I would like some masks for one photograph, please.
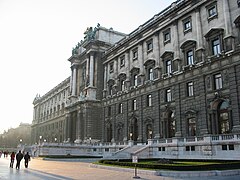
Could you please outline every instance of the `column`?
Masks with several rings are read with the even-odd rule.
[[[174,23],[175,28],[174,28],[173,32],[174,34],[173,40],[174,38],[173,43],[175,46],[174,50],[174,56],[175,58],[173,60],[173,71],[176,72],[180,70],[180,52],[179,43],[178,28],[178,22],[177,19]]]
[[[196,9],[196,27],[197,35],[196,33],[197,37],[196,35],[197,41],[197,48],[202,48],[203,46],[203,41],[202,37],[203,37],[202,31],[202,27],[200,13],[200,9]]]
[[[141,63],[140,70],[140,75],[139,73],[141,82],[140,84],[142,85],[144,80],[144,65],[143,67],[144,61],[144,53],[143,42],[140,42],[138,48],[138,58],[140,65]]]
[[[231,19],[229,6],[228,1],[229,0],[223,0],[223,10],[224,16],[225,26],[226,36],[228,36],[232,34],[232,28],[231,21],[232,23]]]
[[[200,12],[200,8],[198,9],[196,9],[196,32],[197,30],[196,39],[197,43],[196,48],[196,63],[199,62],[203,61],[204,60],[203,53],[203,39],[202,26]]]
[[[180,52],[179,48],[180,50],[179,46],[179,42],[178,29],[178,22],[177,19],[174,23],[175,28],[174,29],[174,36],[173,40],[174,38],[173,43],[175,47],[175,51],[174,49],[175,53],[175,58],[173,59],[178,59],[176,60],[180,59],[179,53],[180,55],[179,50]]]
[[[86,88],[89,84],[89,58],[87,58],[86,61]]]
[[[159,50],[160,52],[159,37],[159,32],[156,32],[154,36],[153,42],[154,52],[156,63],[154,71],[154,78],[156,79],[160,78],[160,54]]]
[[[72,81],[72,96],[76,96],[76,87],[77,73],[77,66],[75,65],[73,66],[72,67],[73,74]]]
[[[104,84],[103,95],[104,99],[107,95],[107,87],[108,77],[107,73],[108,67],[107,69],[108,64],[104,64]]]
[[[90,53],[90,61],[89,65],[90,63],[89,72],[89,83],[90,87],[93,87],[94,83],[93,81],[94,79],[94,54],[92,53]]]
[[[229,4],[228,0],[223,0],[223,10],[224,16],[225,30],[226,34],[225,32],[224,43],[224,51],[226,52],[230,51],[234,49],[234,37],[232,35],[232,26],[231,22],[232,24],[230,13]]]
[[[68,123],[70,119],[70,114],[66,114],[65,119],[65,131],[64,135],[65,133],[64,140],[65,141],[69,140],[67,139],[70,138],[69,133],[70,129],[69,128],[69,123]]]
[[[126,68],[127,66],[126,71],[126,77],[125,86],[128,91],[130,88],[130,78],[131,80],[130,73],[130,64],[131,66],[130,59],[130,53],[129,49],[126,53],[125,57],[127,58],[125,58]]]

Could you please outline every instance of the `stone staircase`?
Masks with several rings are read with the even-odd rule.
[[[104,156],[104,159],[130,159],[133,157],[131,156],[135,154],[135,153],[140,151],[140,150],[145,148],[147,146],[145,145],[132,145],[134,146],[129,146],[125,147],[125,148],[113,153],[110,155]]]

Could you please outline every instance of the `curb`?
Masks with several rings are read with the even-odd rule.
[[[158,171],[152,170],[146,170],[138,169],[137,172],[138,174],[149,175],[159,176],[170,177],[186,178],[193,177],[204,177],[223,176],[231,176],[240,175],[240,169],[232,170],[225,170],[219,171],[221,170],[203,171],[166,171],[162,170]],[[134,172],[134,169],[132,168],[125,168],[108,166],[92,164],[88,165],[93,168],[107,169],[117,171],[130,172]]]

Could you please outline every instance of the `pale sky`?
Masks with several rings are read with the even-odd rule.
[[[0,133],[11,128],[17,127],[21,122],[26,123],[31,123],[33,115],[33,100],[37,94],[43,95],[67,78],[70,74],[70,64],[67,60],[71,55],[72,48],[83,39],[83,34],[87,27],[96,27],[98,23],[102,26],[108,28],[112,28],[117,31],[129,34],[148,20],[171,4],[175,0],[123,0],[119,1],[113,0],[0,0],[0,82],[1,86],[0,91]]]

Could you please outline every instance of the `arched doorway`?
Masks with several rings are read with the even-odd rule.
[[[130,121],[129,132],[129,139],[135,141],[137,141],[138,137],[138,129],[137,118],[133,117]]]
[[[210,130],[212,134],[226,134],[231,132],[231,119],[229,107],[229,102],[230,101],[226,100],[219,99],[214,101],[211,103],[210,120],[209,118],[210,124]]]
[[[165,138],[170,138],[175,137],[176,127],[175,115],[174,111],[173,111],[169,109],[167,109],[164,113],[164,119],[162,125],[162,130],[164,139]]]
[[[147,124],[146,127],[146,135],[147,139],[152,139],[153,137],[153,129],[152,124]]]

